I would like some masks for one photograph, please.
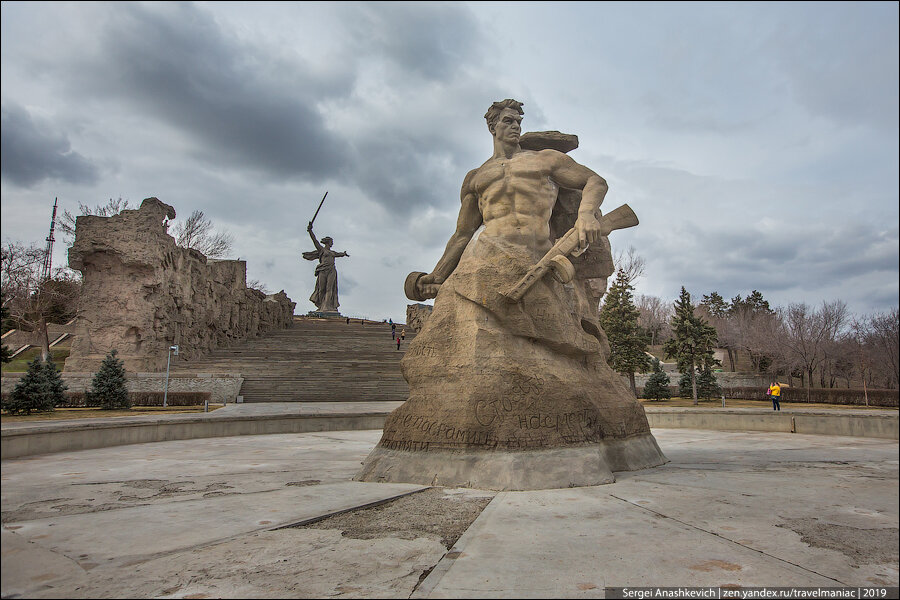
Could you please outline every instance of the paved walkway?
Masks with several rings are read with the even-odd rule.
[[[360,483],[349,480],[381,435],[377,430],[211,438],[130,445],[2,461],[2,597],[230,597],[600,597],[605,586],[865,586],[898,585],[898,443],[888,440],[791,434],[659,429],[653,433],[671,462],[658,468],[617,474],[618,482],[607,486],[526,492],[425,489],[416,485]],[[449,549],[445,544],[452,507],[473,507],[475,519]],[[321,517],[399,497],[363,515],[364,528]]]
[[[403,402],[374,401],[370,402],[278,402],[228,404],[208,413],[192,413],[146,414],[130,416],[20,422],[4,422],[1,430],[17,430],[39,428],[67,427],[80,424],[135,423],[178,421],[217,420],[247,417],[263,417],[309,415],[343,416],[361,414],[388,414]],[[781,410],[785,414],[883,416],[897,417],[898,409],[839,409],[806,407]],[[684,407],[657,407],[645,404],[646,413],[689,413],[697,411],[712,412],[725,412],[737,414],[776,414],[767,408],[752,408]]]
[[[374,401],[370,402],[279,402],[228,404],[207,413],[191,413],[145,414],[130,416],[20,422],[6,422],[2,424],[2,430],[22,430],[42,428],[62,428],[82,425],[93,425],[114,423],[132,424],[164,422],[209,421],[243,418],[310,415],[345,416],[363,414],[388,414],[403,402]]]

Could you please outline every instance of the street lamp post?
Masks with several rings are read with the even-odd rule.
[[[168,348],[166,377],[165,381],[163,407],[165,408],[167,405],[167,394],[169,378],[170,365],[172,353],[174,350],[174,355],[178,356],[179,349],[179,345],[173,345]]]

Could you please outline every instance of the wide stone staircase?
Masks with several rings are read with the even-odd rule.
[[[408,327],[400,351],[392,339],[390,324],[354,319],[348,324],[345,319],[320,319],[295,316],[292,328],[267,333],[260,337],[244,341],[229,348],[217,350],[201,358],[177,365],[172,374],[221,373],[240,373],[244,380],[240,393],[244,402],[405,401],[408,395],[408,387],[401,374],[399,362],[414,334]],[[397,335],[403,329],[398,323]]]

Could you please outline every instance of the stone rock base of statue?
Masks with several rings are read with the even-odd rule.
[[[615,482],[613,471],[632,471],[667,463],[651,433],[623,439],[605,441],[582,446],[514,451],[498,449],[493,450],[453,451],[440,450],[422,451],[389,450],[379,445],[370,455],[355,480],[373,482],[399,482],[448,487],[461,487],[497,490],[535,490],[602,485]]]
[[[380,443],[367,458],[355,479],[373,482],[401,482],[501,490],[525,490],[598,485],[615,481],[613,472],[654,467],[667,462],[650,431],[644,410],[620,375],[612,371],[604,361],[608,346],[597,322],[582,316],[597,313],[585,304],[587,296],[576,284],[563,285],[549,277],[535,285],[519,303],[511,304],[498,293],[514,284],[536,260],[516,248],[482,236],[465,251],[457,268],[442,286],[432,314],[411,344],[400,365],[410,388],[410,398],[387,418]]]

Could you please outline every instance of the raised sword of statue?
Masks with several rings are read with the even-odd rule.
[[[319,212],[324,202],[325,198],[327,195],[328,191],[326,191],[325,194],[320,202],[316,211],[313,217],[309,222],[308,226],[308,230],[312,230],[313,223]]]

